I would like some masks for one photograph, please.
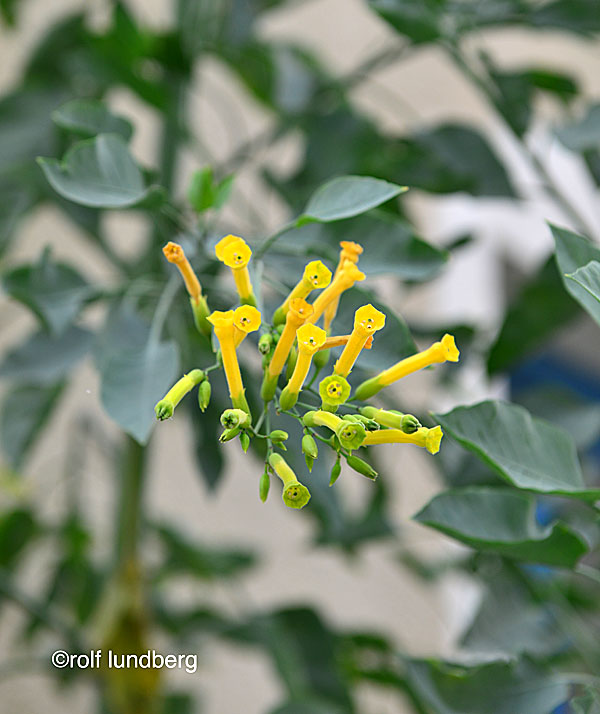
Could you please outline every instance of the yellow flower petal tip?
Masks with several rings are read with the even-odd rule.
[[[443,431],[439,425],[435,427],[430,429],[429,429],[426,437],[425,444],[426,450],[431,454],[437,454],[440,449],[440,444],[443,437]]]
[[[355,242],[349,241],[341,241],[339,244],[342,249],[345,258],[351,259],[351,255],[357,261],[359,256],[363,253],[363,247],[359,244]]]
[[[234,313],[233,309],[228,311],[214,311],[206,318],[213,326],[217,328],[224,327],[233,326],[234,322]]]
[[[291,317],[297,321],[303,321],[309,318],[313,313],[313,306],[308,303],[302,298],[296,298],[290,301],[289,309],[289,313],[291,313]]]
[[[306,282],[310,283],[314,289],[321,289],[326,287],[330,284],[332,277],[332,273],[320,260],[316,260],[307,264],[304,271],[303,278]]]
[[[444,349],[446,358],[447,361],[456,362],[459,360],[460,353],[455,344],[455,340],[453,336],[449,334],[445,334],[442,339],[441,343]]]
[[[340,272],[345,275],[349,279],[355,282],[363,281],[367,276],[361,271],[357,267],[353,262],[347,261],[342,268]]]
[[[358,309],[355,313],[354,325],[354,329],[363,331],[372,334],[384,327],[386,318],[385,314],[378,310],[370,304],[367,304]]]
[[[256,307],[249,305],[244,305],[237,308],[233,313],[233,324],[240,330],[246,333],[249,333],[258,330],[261,324],[261,313]]]
[[[327,337],[326,331],[319,327],[312,324],[306,324],[300,327],[299,327],[296,334],[298,342],[298,348],[300,352],[312,355],[322,347]]]
[[[215,253],[218,259],[228,267],[235,269],[240,269],[247,266],[251,257],[252,253],[251,249],[243,239],[235,236],[227,236],[218,243],[215,248]]]
[[[185,260],[185,254],[183,248],[179,244],[172,242],[168,242],[163,248],[163,253],[166,259],[171,263],[176,264]]]

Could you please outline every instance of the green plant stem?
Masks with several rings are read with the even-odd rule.
[[[141,518],[142,499],[146,460],[146,449],[128,435],[125,444],[125,452],[123,462],[123,472],[121,476],[121,494],[118,508],[116,554],[117,566],[122,567],[137,560],[138,542]]]

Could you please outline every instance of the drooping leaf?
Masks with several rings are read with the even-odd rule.
[[[46,386],[34,385],[22,385],[13,387],[3,396],[0,417],[0,440],[3,458],[13,469],[20,469],[24,463],[32,446],[46,424],[58,402],[63,390],[63,383]]]
[[[68,328],[84,304],[95,292],[91,285],[70,265],[53,261],[48,251],[44,251],[39,261],[35,264],[18,267],[5,274],[2,281],[4,288],[8,294],[28,307],[37,315],[47,329],[55,335],[60,335]]]
[[[545,527],[539,526],[535,520],[535,498],[527,494],[485,487],[471,487],[443,492],[432,499],[415,517],[417,521],[436,529],[478,550],[498,553],[507,557],[550,565],[572,568],[587,549],[585,543],[565,525],[556,523]]]
[[[95,348],[95,357],[101,380],[101,400],[106,411],[121,427],[141,444],[146,443],[156,420],[154,406],[175,382],[179,363],[178,349],[174,341],[160,342],[151,334],[150,327],[125,303],[112,311]]]
[[[361,288],[354,287],[342,295],[334,324],[335,334],[348,334],[351,330],[354,320],[355,311],[365,304],[370,303],[386,315],[385,327],[374,335],[372,349],[365,349],[361,352],[357,365],[367,370],[378,371],[385,369],[401,359],[415,353],[417,349],[409,330],[404,320],[376,298],[374,294]]]
[[[65,198],[85,206],[104,208],[131,208],[151,200],[160,200],[155,188],[145,186],[143,174],[131,155],[124,139],[116,134],[100,134],[94,138],[78,142],[68,150],[62,162],[49,158],[38,158],[38,162],[41,166],[47,179],[54,189]]]
[[[446,433],[491,466],[503,478],[519,488],[541,493],[551,493],[588,499],[600,497],[600,489],[586,489],[573,441],[567,433],[546,421],[533,417],[521,406],[500,401],[485,401],[471,406],[461,406],[445,414],[433,415]]]
[[[493,374],[510,368],[544,345],[555,333],[556,329],[566,324],[578,314],[577,304],[572,300],[563,288],[563,282],[552,255],[537,273],[527,282],[508,308],[499,334],[489,352],[487,365],[488,373]]]
[[[577,269],[586,265],[592,261],[600,261],[600,250],[586,238],[566,229],[551,224],[550,228],[556,243],[556,260],[565,288],[591,316],[594,320],[600,324],[600,303],[586,288],[565,276],[574,273]]]
[[[568,698],[569,690],[562,675],[549,673],[540,667],[525,660],[517,663],[493,662],[470,668],[456,664],[435,661],[411,660],[407,666],[407,677],[411,686],[425,710],[441,714],[463,714],[470,712],[477,714],[491,712],[495,714],[548,714]]]
[[[90,99],[73,99],[62,105],[52,113],[52,121],[62,128],[84,137],[93,137],[99,134],[107,134],[111,133],[118,134],[126,140],[131,139],[133,128],[130,122],[122,117],[112,114],[103,102]]]
[[[296,224],[301,225],[308,222],[320,222],[327,223],[362,214],[392,199],[409,189],[405,186],[401,186],[368,176],[343,176],[333,179],[322,186],[312,195]]]
[[[165,524],[160,524],[155,527],[155,531],[159,537],[165,550],[165,558],[159,572],[160,577],[166,574],[184,574],[204,580],[212,580],[233,577],[238,575],[255,564],[255,557],[250,551],[240,548],[230,548],[211,546],[194,542],[173,527]]]
[[[53,336],[44,331],[37,332],[30,336],[19,346],[8,353],[0,364],[0,376],[14,381],[41,384],[54,384],[57,380],[67,377],[81,359],[87,354],[91,347],[94,335],[89,331],[72,325],[66,332],[59,336]]]
[[[571,279],[580,285],[593,297],[600,303],[600,262],[595,260],[590,262],[586,265],[577,269],[574,273],[567,274],[567,278]]]

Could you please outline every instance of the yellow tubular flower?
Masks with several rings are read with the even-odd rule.
[[[280,396],[280,405],[281,409],[286,410],[291,409],[296,403],[300,392],[310,369],[312,358],[326,339],[326,331],[312,324],[306,324],[299,327],[296,334],[298,343],[298,357],[292,374],[287,385]]]
[[[363,251],[363,247],[359,244],[349,241],[341,241],[339,245],[342,249],[340,253],[338,265],[334,274],[334,278],[338,275],[344,264],[349,261],[356,265]],[[329,330],[337,311],[339,301],[339,297],[333,300],[326,308],[324,314],[324,326],[326,330]]]
[[[309,501],[311,496],[309,490],[302,484],[298,480],[294,472],[281,455],[277,453],[271,453],[269,457],[269,464],[283,483],[283,490],[282,497],[286,506],[299,509],[305,506]]]
[[[278,341],[270,363],[266,371],[261,392],[264,401],[270,401],[273,397],[275,393],[278,377],[286,362],[295,339],[297,329],[306,322],[312,313],[313,307],[301,298],[295,298],[290,303],[288,312],[286,316],[286,321],[284,329]]]
[[[175,264],[183,277],[186,288],[189,295],[195,323],[198,330],[206,335],[210,335],[211,329],[206,321],[209,311],[206,299],[202,294],[200,283],[181,246],[173,242],[168,242],[163,248],[163,253],[169,262]]]
[[[434,454],[438,453],[443,433],[440,425],[433,428],[422,427],[410,435],[399,429],[384,429],[368,432],[363,442],[363,446],[388,443],[410,443],[426,449],[429,453]]]
[[[302,278],[293,289],[282,305],[276,310],[273,318],[274,324],[280,324],[284,322],[291,300],[298,298],[306,298],[312,290],[325,288],[330,284],[332,276],[331,272],[319,259],[306,264]]]
[[[214,311],[207,319],[213,325],[215,334],[220,346],[223,365],[231,399],[233,406],[243,410],[250,414],[245,397],[241,374],[235,349],[234,324],[234,312],[231,310],[226,312]]]
[[[155,406],[155,412],[158,419],[163,420],[171,417],[175,408],[187,393],[196,385],[200,383],[205,379],[205,375],[203,371],[199,369],[194,369],[182,377]]]
[[[333,347],[346,346],[349,340],[351,335],[341,335],[339,336],[333,336],[327,337],[324,344],[319,348],[319,351],[329,349]],[[367,339],[362,349],[371,349],[373,342],[373,335],[371,334]]]
[[[252,254],[251,249],[243,239],[237,236],[229,235],[220,240],[215,247],[215,253],[217,258],[232,270],[233,275],[238,293],[240,297],[240,301],[245,304],[256,305],[248,269],[248,264]]]
[[[455,344],[454,337],[449,334],[445,334],[441,341],[435,343],[428,349],[402,360],[378,375],[362,383],[358,386],[354,395],[356,399],[365,400],[377,393],[381,389],[414,372],[435,363],[442,363],[446,361],[457,362],[460,354]]]
[[[327,288],[318,296],[313,305],[313,313],[308,321],[312,323],[316,323],[323,313],[326,307],[346,290],[352,287],[356,282],[364,280],[366,276],[352,263],[347,260],[338,274]]]
[[[261,324],[261,314],[254,306],[248,305],[243,305],[235,310],[233,314],[234,334],[234,341],[236,348],[243,341],[248,334],[259,329]]]
[[[339,375],[346,377],[350,372],[360,353],[369,338],[377,331],[383,328],[385,324],[385,315],[370,304],[368,304],[358,309],[355,313],[354,324],[352,333],[340,357],[334,365],[334,372]]]

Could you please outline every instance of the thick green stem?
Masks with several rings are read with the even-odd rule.
[[[121,491],[118,509],[116,556],[118,566],[122,567],[137,560],[138,541],[140,529],[142,500],[145,472],[146,448],[140,445],[131,437],[127,435],[126,440],[123,470],[121,478]]]

